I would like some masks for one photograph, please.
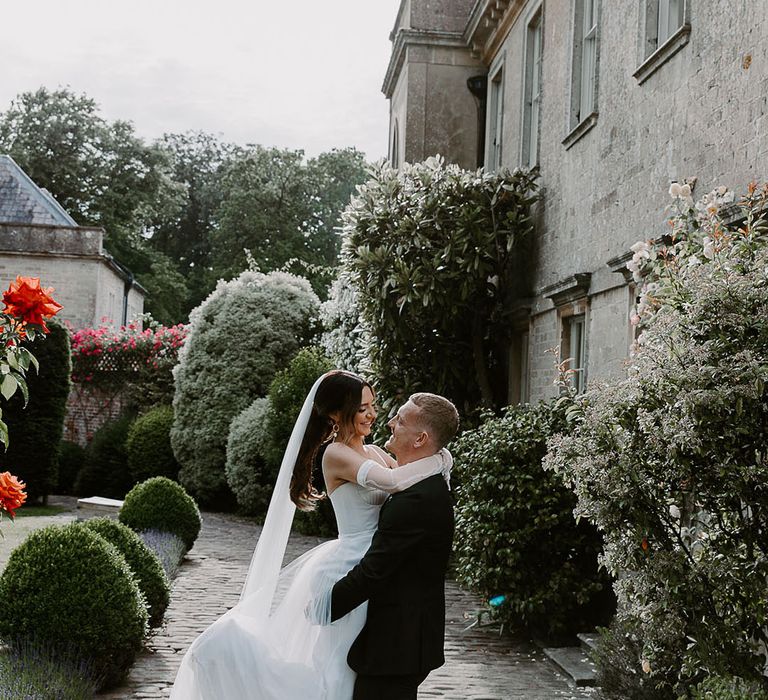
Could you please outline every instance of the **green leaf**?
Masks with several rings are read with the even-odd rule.
[[[14,394],[19,385],[17,380],[12,373],[4,376],[4,377],[0,386],[0,394],[7,400],[11,398]]]

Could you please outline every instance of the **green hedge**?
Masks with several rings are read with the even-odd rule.
[[[93,661],[95,671],[104,688],[119,683],[127,673],[141,647],[147,628],[147,613],[143,597],[125,558],[102,537],[76,523],[64,526],[50,526],[34,532],[12,553],[0,580],[0,638],[10,644],[28,638],[42,639],[56,648]]]
[[[154,476],[163,476],[176,480],[180,468],[171,448],[170,432],[173,421],[173,408],[168,405],[161,405],[151,409],[136,419],[129,429],[125,446],[128,470],[133,481],[137,483]]]
[[[513,406],[506,409],[502,417],[489,417],[476,429],[464,432],[452,446],[458,483],[455,538],[456,572],[459,581],[488,597],[507,596],[497,611],[502,619],[554,642],[608,620],[614,608],[610,580],[598,571],[597,557],[602,541],[596,529],[584,521],[576,522],[572,514],[576,499],[554,474],[544,471],[541,465],[548,437],[566,428],[564,401],[546,404]]]
[[[7,402],[3,401],[3,419],[9,427],[10,443],[7,451],[0,450],[0,471],[9,470],[25,482],[29,502],[44,497],[53,492],[58,484],[57,474],[59,446],[62,438],[67,399],[70,389],[71,358],[68,332],[61,324],[51,321],[49,325],[50,333],[25,344],[40,362],[39,374],[32,367],[27,374],[29,401],[25,409],[20,390]]]
[[[192,548],[201,528],[202,520],[196,503],[179,484],[165,477],[154,477],[134,486],[126,496],[119,515],[119,521],[137,532],[154,529],[175,534],[183,541],[188,550]]]
[[[86,449],[86,462],[78,476],[75,486],[75,494],[82,496],[100,496],[118,499],[123,499],[134,482],[128,470],[125,442],[134,419],[132,413],[107,422],[95,432],[92,440]]]

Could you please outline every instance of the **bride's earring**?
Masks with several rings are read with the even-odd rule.
[[[340,429],[338,423],[334,422],[332,429],[331,438],[330,437],[331,443],[335,441],[339,433]]]

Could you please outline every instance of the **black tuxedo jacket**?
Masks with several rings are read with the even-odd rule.
[[[335,585],[332,592],[332,619],[337,620],[368,599],[367,622],[348,653],[348,664],[360,675],[391,675],[424,674],[444,664],[445,602],[444,581],[452,545],[454,524],[452,500],[444,478],[439,474],[423,480],[406,490],[391,496],[382,507],[377,530],[369,549],[359,564]]]

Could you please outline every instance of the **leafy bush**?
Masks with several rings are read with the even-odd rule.
[[[86,463],[86,450],[78,444],[70,441],[63,440],[59,445],[58,468],[58,485],[56,491],[59,494],[76,494],[75,487],[79,473]]]
[[[134,574],[138,585],[146,600],[150,627],[157,627],[161,624],[170,600],[170,587],[169,582],[158,557],[133,530],[122,524],[108,518],[94,518],[84,522],[83,526],[92,530],[114,545],[123,556]]]
[[[170,444],[170,432],[173,421],[173,408],[168,405],[161,405],[151,409],[133,422],[128,433],[125,445],[128,469],[134,484],[154,476],[163,476],[173,479],[177,478],[179,467]]]
[[[260,515],[266,512],[277,473],[272,464],[268,464],[265,455],[267,450],[268,426],[270,419],[270,403],[268,398],[258,398],[231,422],[227,446],[227,456],[226,471],[227,481],[243,512],[250,515]]]
[[[268,423],[267,456],[268,462],[272,464],[276,473],[280,466],[285,448],[306,396],[318,377],[333,368],[332,363],[319,348],[304,348],[295,356],[286,369],[277,374],[269,389],[270,415]],[[322,499],[314,511],[297,511],[294,520],[294,528],[303,534],[327,537],[337,535],[337,527],[332,505],[328,499]],[[318,454],[314,467],[313,480],[316,487],[321,493],[325,488],[321,467],[322,449]]]
[[[535,200],[536,171],[465,172],[434,157],[422,163],[393,168],[385,162],[371,169],[371,179],[359,189],[344,213],[343,269],[353,282],[363,324],[371,336],[367,348],[373,375],[378,377],[383,409],[387,413],[413,391],[430,390],[451,397],[465,416],[482,403],[489,408],[499,408],[508,402],[508,357],[512,341],[508,313],[511,302],[529,295],[529,266],[524,244],[534,227],[529,209]]]
[[[320,302],[306,280],[284,273],[263,274],[247,270],[231,282],[221,281],[214,292],[191,315],[191,330],[175,371],[174,422],[171,434],[173,450],[181,466],[179,479],[201,502],[221,504],[231,497],[226,481],[225,471],[227,439],[231,420],[256,399],[265,395],[274,376],[312,335]]]
[[[605,535],[604,563],[618,578],[615,586],[621,616],[633,624],[653,682],[672,698],[709,677],[737,676],[749,681],[762,679],[768,619],[768,526],[764,515],[768,510],[768,461],[765,457],[768,432],[768,251],[765,221],[759,217],[768,202],[768,187],[752,189],[742,204],[744,220],[734,226],[719,213],[734,198],[723,191],[713,192],[695,207],[680,200],[681,212],[672,221],[671,234],[654,243],[637,243],[633,268],[642,283],[638,315],[644,328],[626,376],[585,393],[572,415],[578,423],[571,435],[553,438],[546,464],[564,477],[578,495],[577,514],[594,522]]]
[[[173,579],[177,573],[182,560],[186,551],[186,547],[183,541],[177,536],[171,533],[156,529],[148,529],[138,533],[142,540],[155,554],[158,558],[164,570],[169,581]]]
[[[598,629],[600,634],[596,649],[592,654],[597,670],[597,684],[600,688],[601,696],[607,700],[669,700],[670,696],[667,688],[656,688],[657,682],[643,667],[642,642],[637,625],[631,620],[618,617],[611,622],[610,627]]]
[[[133,487],[126,496],[119,515],[119,521],[137,532],[152,529],[156,529],[174,534],[182,540],[188,550],[192,548],[201,528],[202,520],[196,503],[179,484],[165,477],[153,477]]]
[[[612,611],[609,579],[598,571],[597,556],[603,542],[595,528],[584,521],[576,522],[572,514],[576,499],[556,475],[544,471],[541,464],[548,437],[566,428],[565,414],[569,397],[548,404],[512,406],[499,418],[488,416],[478,429],[466,431],[452,444],[458,478],[455,546],[456,574],[459,581],[486,596],[507,596],[497,611],[502,619],[552,641],[608,620]]]
[[[86,459],[85,464],[79,473],[75,485],[75,493],[84,496],[99,496],[122,499],[134,483],[128,468],[125,443],[134,418],[133,414],[127,414],[106,423],[94,433],[93,439],[86,449]]]
[[[0,471],[11,470],[27,484],[26,488],[30,502],[51,493],[58,483],[58,450],[63,432],[67,398],[69,394],[71,365],[68,332],[63,326],[51,320],[48,324],[51,333],[23,345],[34,353],[40,365],[39,371],[32,370],[27,373],[27,385],[29,392],[29,400],[25,409],[23,395],[19,391],[2,407],[3,419],[10,428],[11,440],[7,451],[0,450]]]
[[[98,686],[92,664],[86,660],[74,658],[71,653],[53,649],[49,643],[25,640],[14,644],[0,654],[0,697],[4,700],[31,699],[42,698],[54,700],[92,700]]]
[[[766,700],[768,696],[768,684],[764,681],[747,681],[738,677],[710,677],[695,687],[690,697],[694,700]]]
[[[123,556],[103,538],[88,529],[74,523],[66,526],[50,526],[34,532],[12,553],[0,580],[0,638],[7,642],[36,638],[45,640],[53,648],[93,662],[93,669],[104,687],[119,683],[128,671],[141,647],[147,627],[147,614],[145,602],[131,571]]]

